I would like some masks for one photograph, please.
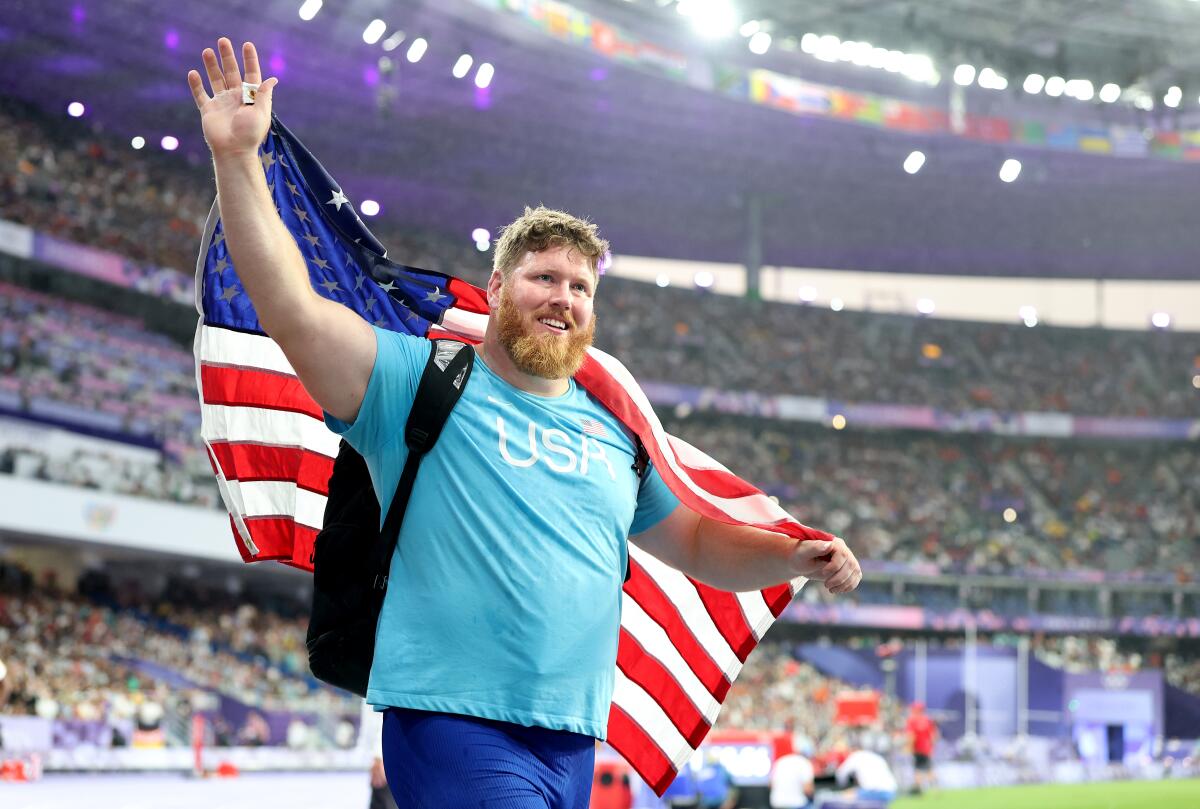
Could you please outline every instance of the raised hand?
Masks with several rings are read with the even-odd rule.
[[[243,57],[246,83],[260,84],[254,104],[243,104],[242,84],[243,80],[230,39],[221,37],[216,45],[221,58],[209,47],[203,51],[202,58],[213,95],[209,96],[199,73],[194,70],[188,72],[188,83],[201,116],[204,137],[215,158],[255,152],[264,139],[270,124],[273,87],[279,82],[273,77],[263,82],[257,52],[252,42],[243,43]]]
[[[824,583],[827,590],[835,594],[849,592],[856,589],[862,578],[861,568],[857,559],[843,539],[836,537],[832,540],[823,542],[817,541],[800,542],[793,553],[792,562],[796,574]]]

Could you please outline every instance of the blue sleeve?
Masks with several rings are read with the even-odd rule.
[[[648,465],[645,475],[640,479],[636,511],[630,529],[630,534],[636,534],[648,530],[665,518],[679,505],[680,501],[668,487],[652,465]]]
[[[354,449],[364,456],[373,454],[403,432],[432,343],[426,339],[374,327],[377,345],[377,354],[362,404],[353,423],[344,422],[328,413],[324,413],[325,424],[333,431],[343,436]]]

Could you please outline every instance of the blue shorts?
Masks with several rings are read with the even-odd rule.
[[[524,726],[473,717],[395,708],[386,710],[383,723],[383,760],[388,783],[399,807],[411,809],[587,809],[593,780],[595,738],[571,732]]]

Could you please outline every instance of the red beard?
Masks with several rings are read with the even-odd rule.
[[[502,286],[500,293],[500,306],[496,313],[498,338],[517,368],[524,373],[546,379],[565,379],[573,376],[583,364],[587,350],[593,343],[596,318],[593,314],[586,329],[577,329],[568,314],[544,313],[526,320],[509,295],[507,288]],[[570,330],[565,337],[535,333],[538,326],[537,317],[553,317],[568,323]]]

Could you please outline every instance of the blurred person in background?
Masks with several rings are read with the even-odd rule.
[[[936,783],[932,767],[932,757],[938,730],[936,723],[926,714],[924,704],[919,701],[912,703],[906,723],[905,729],[913,755],[914,769],[914,777],[913,794],[919,794]]]
[[[383,739],[388,779],[397,801],[439,806],[475,805],[505,793],[507,807],[586,807],[592,784],[595,740],[606,738],[613,683],[626,538],[673,567],[717,588],[735,592],[762,589],[801,576],[823,582],[830,593],[850,592],[861,582],[861,569],[842,539],[806,543],[750,526],[734,526],[702,516],[681,504],[652,467],[639,463],[640,450],[623,424],[573,381],[594,335],[593,299],[606,246],[591,223],[541,207],[512,222],[498,242],[486,293],[490,312],[472,378],[415,485],[409,512],[437,515],[437,519],[405,521],[400,533],[405,565],[394,564],[382,609],[367,699],[385,713]],[[257,51],[248,41],[242,48],[246,82],[257,90],[248,100],[231,40],[220,38],[217,52],[205,48],[202,63],[214,95],[208,95],[199,71],[187,76],[214,161],[225,244],[265,332],[277,343],[330,426],[366,459],[378,496],[391,496],[406,458],[406,446],[391,439],[406,417],[431,348],[427,340],[371,326],[347,307],[316,294],[302,256],[274,206],[258,152],[270,125],[274,78],[263,81]],[[534,444],[516,460],[503,431],[508,417],[527,425],[531,442],[540,425],[547,454],[540,461]],[[580,441],[582,460],[550,439],[555,433]],[[467,539],[446,552],[446,534]],[[466,480],[471,496],[455,485]]]
[[[772,765],[769,778],[770,785],[769,804],[771,809],[799,809],[808,806],[813,796],[815,771],[811,759],[813,747],[807,736],[795,734],[792,741],[792,752],[779,757]]]
[[[369,776],[371,795],[368,809],[397,809],[397,805],[388,786],[386,774],[384,767],[382,740],[383,714],[374,710],[365,700],[362,705],[358,744],[358,749],[370,753],[371,761]]]
[[[876,752],[860,748],[851,753],[837,769],[835,779],[840,790],[823,793],[816,806],[830,808],[837,806],[872,802],[885,805],[896,799],[898,784],[887,761]],[[852,778],[857,786],[847,789]]]

